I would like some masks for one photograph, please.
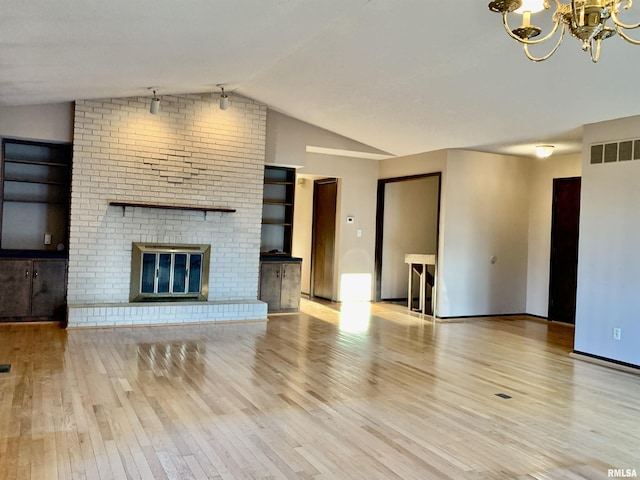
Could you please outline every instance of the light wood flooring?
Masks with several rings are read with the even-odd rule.
[[[302,314],[272,316],[269,322],[171,327],[63,330],[52,324],[0,325],[0,364],[11,363],[10,373],[0,373],[0,479],[424,479],[606,479],[609,468],[640,469],[640,377],[569,358],[573,330],[567,326],[531,321],[518,317],[469,319],[458,323],[432,323],[391,305],[346,304],[340,307],[303,301]]]

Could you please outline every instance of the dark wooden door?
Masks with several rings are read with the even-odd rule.
[[[553,192],[550,277],[549,296],[549,320],[575,324],[577,278],[580,196],[581,178],[563,178],[554,180]]]
[[[66,261],[33,261],[33,289],[31,305],[31,316],[38,317],[64,317],[66,298]]]
[[[0,260],[0,317],[24,317],[30,315],[31,307],[31,283],[32,273],[31,269],[32,263],[30,260]]]
[[[333,300],[333,296],[335,246],[336,224],[337,192],[338,183],[336,178],[316,180],[314,184],[312,251],[312,275],[311,296]]]

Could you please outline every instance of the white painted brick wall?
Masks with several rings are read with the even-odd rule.
[[[77,306],[95,304],[120,304],[129,302],[131,242],[211,244],[209,301],[249,301],[257,299],[266,123],[266,106],[233,94],[228,111],[218,109],[217,95],[208,94],[161,96],[161,111],[156,115],[149,114],[149,97],[77,101],[75,111],[74,148],[72,181],[68,292],[68,303]],[[228,207],[238,209],[232,213],[204,213],[184,211],[126,208],[108,207],[110,201]]]

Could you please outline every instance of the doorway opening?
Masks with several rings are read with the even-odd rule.
[[[553,195],[551,241],[549,295],[548,320],[558,321],[575,325],[577,281],[578,251],[581,177],[575,177],[571,178],[557,178],[553,180]]]
[[[390,301],[407,305],[414,296],[414,292],[408,293],[408,276],[409,266],[404,261],[405,254],[428,254],[438,256],[441,185],[441,172],[428,174],[378,180],[375,258],[375,301]],[[435,268],[430,266],[427,275],[433,287]],[[431,309],[435,314],[435,305]]]

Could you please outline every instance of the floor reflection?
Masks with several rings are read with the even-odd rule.
[[[406,309],[400,313],[396,311],[384,312],[370,302],[347,302],[336,304],[303,300],[301,313],[294,315],[273,315],[268,322],[266,334],[256,339],[253,369],[255,385],[277,385],[279,393],[289,398],[296,398],[302,391],[320,403],[330,403],[360,396],[375,397],[383,393],[392,393],[415,382],[426,389],[432,389],[437,382],[433,373],[437,369],[438,357],[434,343],[436,333],[433,322],[406,314]],[[407,367],[419,355],[425,369]]]
[[[368,331],[371,318],[371,304],[368,302],[351,302],[343,304],[340,312],[339,327],[342,331],[350,333],[364,333]]]
[[[205,363],[206,347],[202,342],[188,341],[177,341],[168,343],[161,342],[155,343],[137,343],[137,367],[139,372],[152,372],[155,376],[178,377],[187,377],[193,381],[201,381],[205,374]]]

